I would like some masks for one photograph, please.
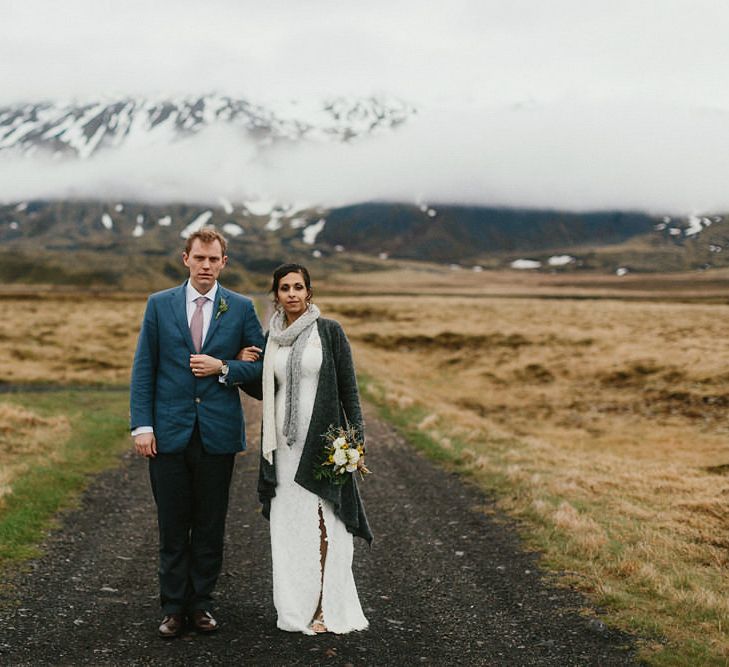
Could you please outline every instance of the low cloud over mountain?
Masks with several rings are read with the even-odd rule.
[[[531,104],[461,110],[420,108],[393,98],[338,98],[313,104],[291,102],[265,106],[241,99],[213,95],[173,99],[123,99],[74,105],[44,103],[7,106],[0,109],[0,198],[6,201],[30,198],[121,198],[151,201],[216,202],[221,195],[235,202],[259,197],[286,203],[300,200],[330,206],[370,200],[451,203],[581,210],[630,209],[675,213],[729,210],[729,195],[717,177],[729,169],[729,112],[707,110],[699,113],[674,107],[664,110],[605,104]]]

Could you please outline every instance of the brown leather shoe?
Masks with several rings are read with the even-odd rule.
[[[191,616],[192,623],[197,631],[203,633],[211,633],[218,630],[218,624],[217,622],[210,612],[202,610],[194,610]]]
[[[180,636],[182,634],[184,627],[184,618],[182,614],[178,613],[173,613],[165,616],[162,621],[158,629],[159,636],[166,639]]]

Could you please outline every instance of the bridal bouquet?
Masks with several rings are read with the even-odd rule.
[[[322,437],[326,440],[327,444],[324,448],[324,460],[315,470],[315,479],[327,479],[336,484],[345,484],[351,475],[347,474],[359,471],[361,478],[370,472],[364,464],[364,444],[360,441],[354,428],[350,426],[346,428],[332,425]]]

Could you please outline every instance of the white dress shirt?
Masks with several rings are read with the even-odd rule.
[[[191,284],[189,280],[186,285],[186,308],[188,327],[197,306],[194,300],[202,296],[207,299],[203,307],[203,318],[202,341],[204,343],[212,318],[212,313],[214,301],[218,290],[217,280],[211,289],[205,294],[200,294]],[[153,427],[149,426],[140,426],[132,430],[131,437],[146,433],[153,433]],[[220,381],[224,383],[225,378],[221,377]]]

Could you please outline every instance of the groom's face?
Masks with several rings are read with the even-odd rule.
[[[215,240],[209,243],[204,243],[199,239],[195,239],[189,253],[183,253],[183,262],[189,270],[191,284],[200,294],[206,294],[214,285],[227,261],[227,256],[223,255],[222,249],[219,241]]]

